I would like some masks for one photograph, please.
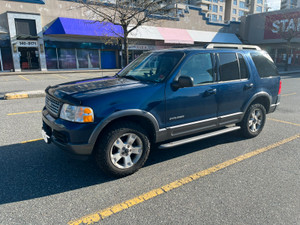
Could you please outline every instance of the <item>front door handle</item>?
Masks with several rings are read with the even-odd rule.
[[[204,97],[205,96],[215,95],[217,91],[216,89],[208,89],[210,90],[206,90],[204,93]]]
[[[244,90],[246,90],[250,89],[254,87],[254,84],[252,83],[248,84],[247,83],[244,87]]]

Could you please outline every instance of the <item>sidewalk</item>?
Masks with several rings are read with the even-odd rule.
[[[31,71],[13,72],[0,72],[0,76],[5,76],[22,75],[29,75],[54,74],[58,74],[77,73],[97,73],[110,74],[114,74],[121,70],[122,69],[97,69],[93,70],[59,70],[41,71]]]
[[[280,75],[290,74],[293,73],[300,73],[300,65],[289,65],[288,67],[288,71],[284,71],[284,65],[277,65],[278,70]]]

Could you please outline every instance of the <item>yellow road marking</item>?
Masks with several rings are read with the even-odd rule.
[[[19,77],[27,81],[29,81],[29,79],[21,75],[18,75]]]
[[[291,93],[289,94],[282,94],[281,96],[285,97],[286,96],[296,95],[296,93]]]
[[[39,141],[44,139],[42,138],[38,138],[40,139],[35,139],[21,142],[21,144],[30,143],[30,142],[34,142]]]
[[[33,111],[23,112],[13,113],[7,114],[8,116],[15,115],[26,114],[35,113],[39,113],[42,111],[40,110],[38,111]]]
[[[272,149],[294,140],[300,137],[300,134],[290,137],[276,143],[270,145],[266,147],[262,148],[256,150],[237,157],[219,164],[202,171],[193,174],[184,178],[180,179],[168,184],[156,189],[150,191],[141,195],[131,199],[107,208],[103,210],[98,211],[92,214],[84,216],[82,218],[72,221],[68,222],[69,225],[92,224],[112,215],[116,213],[124,210],[153,198],[159,195],[161,195],[186,184],[199,179],[203,177],[216,172],[227,167],[257,155]]]
[[[300,126],[300,124],[290,122],[286,121],[278,120],[279,119],[268,118],[268,120],[270,120],[278,122],[292,125],[296,126]]]
[[[57,74],[50,74],[52,75],[63,79],[67,79],[68,78]]]

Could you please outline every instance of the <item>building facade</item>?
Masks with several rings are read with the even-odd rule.
[[[289,9],[283,10],[275,11],[253,15],[242,18],[240,29],[240,35],[243,41],[247,43],[261,46],[264,50],[268,51],[271,56],[277,65],[283,65],[287,60],[290,65],[300,65],[300,9]]]
[[[103,24],[92,20],[90,12],[84,8],[80,8],[76,2],[67,0],[2,0],[0,10],[0,71],[20,71],[37,70],[41,71],[52,70],[66,70],[75,69],[79,70],[94,69],[109,69],[122,67],[122,45],[118,37],[122,32],[120,27],[107,23]],[[200,7],[182,5],[180,14],[168,19],[158,18],[158,22],[139,27],[135,32],[130,33],[129,48],[130,60],[134,59],[144,51],[174,47],[200,45],[212,42],[231,43],[241,43],[235,34],[239,32],[239,23],[220,24],[210,22]]]

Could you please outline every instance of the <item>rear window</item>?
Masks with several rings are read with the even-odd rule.
[[[251,56],[255,65],[259,75],[261,78],[274,76],[278,76],[278,73],[277,68],[274,63],[272,59],[267,53],[255,52],[256,53],[251,53]]]

